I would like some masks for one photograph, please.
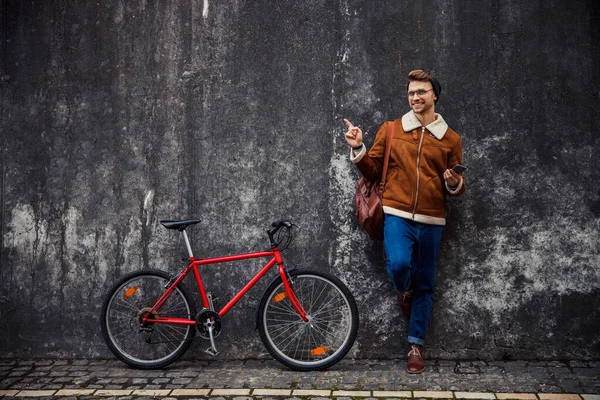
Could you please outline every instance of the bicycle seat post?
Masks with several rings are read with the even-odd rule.
[[[192,259],[193,257],[193,255],[191,247],[188,236],[185,229],[182,229],[181,231],[183,235],[185,244],[188,252],[189,258]]]

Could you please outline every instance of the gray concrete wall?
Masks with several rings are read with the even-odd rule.
[[[429,358],[600,359],[600,289],[599,94],[600,90],[599,7],[595,1],[486,1],[464,0],[382,1],[369,0],[201,1],[6,1],[1,2],[1,115],[0,355],[23,357],[110,356],[100,336],[98,318],[101,299],[108,286],[124,273],[149,266],[177,272],[186,253],[178,235],[159,226],[158,219],[197,217],[203,222],[190,230],[196,255],[209,256],[267,248],[265,229],[272,220],[286,216],[301,226],[292,248],[284,254],[289,264],[330,270],[346,282],[360,303],[361,327],[351,356],[361,358],[405,356],[406,325],[396,307],[393,288],[386,275],[379,246],[356,227],[352,199],[357,172],[349,160],[342,117],[362,127],[370,145],[380,124],[406,113],[405,76],[414,68],[432,69],[444,86],[438,110],[463,139],[468,185],[466,196],[449,201],[434,309],[427,341]],[[252,323],[262,284],[226,316],[219,345],[223,359],[260,357],[266,355]],[[222,266],[205,272],[206,282],[224,302],[259,265],[251,262]],[[198,342],[186,357],[204,358],[205,342]]]

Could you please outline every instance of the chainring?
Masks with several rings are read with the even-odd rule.
[[[196,323],[195,325],[198,333],[202,338],[206,339],[210,339],[208,327],[212,325],[213,329],[213,337],[216,338],[221,332],[221,319],[220,315],[216,312],[212,310],[207,309],[203,309],[197,314],[195,319]]]

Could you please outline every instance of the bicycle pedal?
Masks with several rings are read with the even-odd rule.
[[[209,348],[205,350],[205,352],[212,356],[213,356],[213,357],[218,355],[218,351],[214,350],[213,349],[209,347]]]

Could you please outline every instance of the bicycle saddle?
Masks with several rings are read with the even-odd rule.
[[[176,229],[180,231],[181,231],[185,230],[188,226],[199,223],[200,221],[201,220],[194,219],[191,219],[187,220],[161,220],[160,222],[165,228],[170,229]]]

